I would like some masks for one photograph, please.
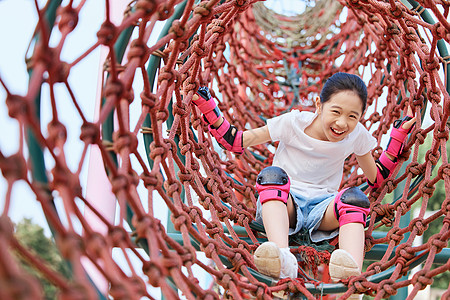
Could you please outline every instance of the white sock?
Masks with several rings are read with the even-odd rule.
[[[281,279],[286,278],[297,278],[298,270],[298,263],[296,257],[290,251],[290,247],[285,247],[287,248],[280,248],[280,254],[281,266],[280,277]]]

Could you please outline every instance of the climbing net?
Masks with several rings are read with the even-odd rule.
[[[26,297],[36,299],[42,296],[42,287],[16,263],[6,246],[18,253],[59,290],[61,299],[93,299],[111,297],[115,299],[159,298],[149,291],[149,286],[158,287],[165,298],[212,299],[231,297],[238,299],[252,297],[270,299],[278,291],[302,294],[309,299],[334,291],[345,292],[344,298],[355,292],[370,294],[377,299],[396,294],[399,288],[410,286],[409,300],[433,282],[434,277],[450,270],[447,248],[450,232],[450,173],[448,154],[450,99],[449,45],[450,41],[449,2],[445,0],[402,1],[391,0],[307,1],[306,13],[290,17],[277,14],[258,2],[249,0],[171,1],[138,0],[130,2],[119,23],[112,22],[109,11],[113,1],[105,1],[106,15],[100,28],[96,29],[98,41],[73,61],[64,61],[61,54],[65,41],[76,28],[79,14],[86,3],[51,1],[43,8],[37,8],[39,19],[28,65],[30,77],[27,94],[15,94],[0,76],[9,117],[17,122],[19,146],[15,154],[7,155],[0,148],[0,168],[7,186],[0,224],[0,294],[2,299]],[[264,239],[263,231],[253,223],[256,203],[254,184],[257,174],[271,163],[276,143],[251,147],[239,156],[221,150],[201,121],[199,111],[190,104],[198,85],[209,85],[226,118],[239,129],[261,127],[267,119],[292,109],[313,110],[313,99],[326,79],[337,71],[359,74],[368,85],[368,110],[361,121],[379,141],[374,157],[381,155],[383,143],[394,121],[404,114],[408,106],[413,107],[417,122],[394,174],[376,190],[365,189],[372,204],[365,245],[368,254],[381,247],[382,252],[363,274],[338,284],[329,284],[324,276],[317,276],[317,266],[328,262],[329,253],[310,246],[294,245],[291,250],[303,258],[303,267],[312,270],[313,275],[305,271],[300,278],[275,281],[256,272],[251,254]],[[40,256],[22,245],[13,233],[10,217],[11,206],[21,201],[10,196],[19,181],[26,183],[45,214],[59,250],[71,267],[72,275],[68,280],[46,264]],[[97,119],[91,119],[71,86],[74,68],[100,46],[107,49],[102,78],[102,98]],[[100,198],[88,195],[80,173],[87,168],[89,149],[97,148],[113,201],[99,206]],[[346,161],[342,186],[364,186],[364,180],[353,156]],[[69,124],[80,123],[78,142],[83,149],[77,157],[67,155]],[[440,183],[445,191],[439,206],[430,213],[429,202]],[[420,245],[412,243],[438,221],[439,231]],[[71,120],[62,120],[57,110],[70,105],[78,112]],[[51,108],[51,121],[42,125],[39,113],[41,104]],[[165,24],[155,44],[148,40],[162,20]],[[118,217],[107,215],[105,206],[117,206]],[[405,224],[401,222],[416,207],[419,214]],[[212,285],[204,285],[199,274],[214,278]],[[58,32],[58,42],[54,48],[49,45],[50,37]],[[417,264],[422,266],[413,276],[406,276]],[[49,90],[48,97],[40,97],[41,87]],[[171,216],[167,225],[161,221],[168,212]],[[418,157],[421,149],[427,149],[423,161]],[[66,92],[63,97],[56,92],[62,85]],[[377,236],[376,231],[383,228],[386,234]],[[67,161],[79,161],[75,169]],[[106,290],[94,282],[106,282]],[[129,114],[138,114],[132,122]],[[86,272],[88,264],[95,272]],[[130,108],[137,103],[137,113]],[[450,296],[449,288],[443,297]]]

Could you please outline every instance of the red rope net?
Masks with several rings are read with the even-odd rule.
[[[447,50],[450,41],[449,2],[444,0],[403,2],[392,0],[317,1],[301,15],[290,17],[275,14],[256,1],[244,0],[194,2],[137,0],[131,2],[120,24],[114,25],[109,16],[110,1],[106,1],[106,14],[95,44],[72,62],[63,61],[61,53],[65,41],[77,25],[78,16],[86,1],[76,5],[71,1],[58,9],[55,27],[48,23],[47,15],[55,1],[39,10],[38,39],[28,65],[31,71],[26,95],[15,95],[2,79],[9,116],[19,124],[19,147],[14,155],[6,155],[0,148],[0,168],[7,186],[0,224],[0,295],[2,299],[41,298],[43,289],[11,258],[13,249],[60,290],[60,299],[93,299],[106,294],[115,299],[158,298],[149,292],[148,285],[158,287],[168,300],[180,297],[208,299],[227,297],[238,298],[272,298],[272,292],[283,290],[315,298],[307,283],[321,284],[307,276],[294,280],[284,280],[271,287],[255,275],[252,254],[261,241],[261,233],[250,227],[255,213],[255,178],[260,170],[270,164],[275,144],[256,146],[237,156],[221,150],[200,121],[200,114],[191,104],[192,96],[199,84],[211,87],[226,118],[240,129],[262,126],[266,119],[291,109],[313,109],[311,100],[320,90],[322,84],[333,72],[342,71],[360,75],[368,85],[368,111],[361,122],[374,134],[380,145],[373,153],[378,156],[389,128],[411,105],[418,119],[395,174],[376,191],[367,191],[372,202],[370,223],[366,232],[366,251],[385,244],[386,252],[361,275],[343,283],[349,287],[344,297],[354,292],[371,294],[377,299],[394,295],[400,287],[411,286],[410,299],[432,282],[434,277],[449,270],[450,263],[433,264],[439,253],[448,245],[450,217],[450,173],[448,153],[450,101],[449,92],[449,58]],[[18,181],[24,181],[35,195],[53,231],[58,249],[71,266],[73,275],[67,280],[43,262],[42,258],[22,245],[15,237],[9,216],[12,203],[21,201],[10,196]],[[104,71],[103,100],[97,120],[90,119],[71,87],[71,70],[102,44],[109,49]],[[109,220],[94,204],[99,199],[87,198],[79,175],[87,165],[87,151],[92,144],[98,147],[120,212],[117,223]],[[84,145],[79,157],[67,157],[68,121],[57,116],[60,103],[74,105],[82,124],[77,142]],[[355,159],[351,156],[346,163],[342,186],[364,184]],[[90,262],[109,286],[108,291],[97,291],[85,272],[83,260]],[[37,99],[41,87],[49,87],[49,96],[40,100],[51,107],[51,122],[40,124]],[[440,207],[427,214],[428,203],[439,183],[445,190]],[[149,43],[149,38],[160,20],[167,20],[171,28],[155,43]],[[128,29],[135,33],[128,44],[127,59],[122,61],[117,45]],[[412,244],[415,238],[424,234],[430,224],[439,222],[439,232],[420,245]],[[82,213],[88,207],[107,229],[102,235]],[[162,223],[160,201],[167,207],[174,229]],[[404,227],[400,218],[414,207],[418,209],[418,215]],[[424,261],[422,269],[410,278],[404,277],[420,258]],[[205,286],[198,278],[203,273],[214,277],[214,286]],[[106,125],[113,112],[115,117],[114,133],[108,138]],[[137,103],[140,108],[138,121],[130,121],[131,106]],[[391,271],[382,281],[369,281],[371,275]],[[49,46],[50,35],[60,33],[59,42],[54,48]],[[36,147],[47,154],[41,161],[32,153]],[[55,90],[58,84],[67,90],[63,100]],[[386,237],[375,237],[373,231],[385,227]],[[315,264],[326,262],[328,256],[321,252]],[[126,264],[120,264],[112,249],[117,249]],[[72,170],[66,163],[77,159],[78,167]],[[397,202],[385,201],[399,190]],[[303,253],[312,250],[300,246],[292,251]],[[421,149],[427,149],[423,162],[418,156]],[[55,208],[54,199],[61,200],[61,207]],[[153,59],[159,62],[149,71]],[[428,135],[431,144],[424,142]],[[157,70],[156,80],[151,76]]]

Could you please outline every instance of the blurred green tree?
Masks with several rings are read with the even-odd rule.
[[[49,267],[66,278],[70,278],[71,271],[67,264],[62,257],[57,248],[53,239],[44,235],[44,228],[36,224],[32,223],[31,219],[25,218],[16,224],[15,235],[18,241],[25,247],[33,252],[43,260],[48,263]],[[44,292],[45,299],[52,300],[57,298],[58,289],[52,284],[37,270],[31,266],[17,254],[16,256],[26,272],[39,280]]]

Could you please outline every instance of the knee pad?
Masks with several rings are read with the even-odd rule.
[[[282,169],[276,166],[272,166],[264,169],[260,172],[257,178],[256,183],[256,188],[258,192],[261,203],[262,204],[270,200],[277,200],[287,204],[287,200],[289,196],[290,185],[290,181],[288,176],[286,172]]]
[[[367,197],[359,188],[355,187],[351,187],[343,190],[337,194],[334,204],[334,212],[340,226],[350,223],[360,223],[364,225],[366,224],[366,218],[370,211],[370,202]]]

